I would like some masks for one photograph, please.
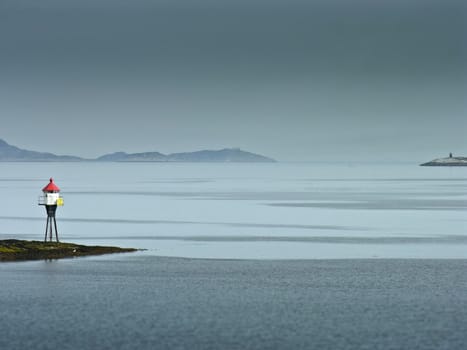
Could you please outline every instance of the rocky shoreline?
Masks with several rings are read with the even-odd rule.
[[[451,154],[449,157],[435,159],[433,160],[419,165],[424,166],[467,166],[467,157],[453,157]]]
[[[134,252],[138,249],[130,248],[126,248],[102,246],[88,246],[71,243],[31,241],[10,239],[8,240],[0,240],[0,262],[51,259],[71,258],[94,255],[99,255],[117,253]]]

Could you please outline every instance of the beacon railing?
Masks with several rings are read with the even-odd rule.
[[[46,203],[46,197],[44,196],[39,196],[38,199],[38,205],[45,205]]]
[[[49,199],[44,195],[42,195],[38,197],[38,205],[53,205],[55,204],[51,204]],[[63,206],[64,204],[64,200],[62,196],[61,195],[57,198],[56,199],[56,203],[54,203],[58,206]]]

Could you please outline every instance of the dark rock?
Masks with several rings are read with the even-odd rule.
[[[88,246],[69,243],[14,240],[0,240],[0,261],[38,260],[47,259],[54,259],[78,257],[82,256],[97,255],[115,253],[132,252],[137,251],[137,249],[131,248],[125,248],[101,246]]]

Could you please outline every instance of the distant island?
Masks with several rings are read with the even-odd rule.
[[[137,251],[137,249],[131,248],[125,248],[102,246],[88,246],[69,243],[31,241],[10,239],[8,240],[0,240],[0,262],[9,261],[34,260],[54,259],[80,257],[83,256],[98,255],[114,253],[133,252]]]
[[[15,146],[8,144],[5,140],[0,139],[0,161],[79,161],[84,159],[73,156],[61,155],[57,155],[50,153],[40,152],[25,150],[19,148]]]
[[[0,138],[0,161],[22,161],[26,162],[30,161],[37,162],[73,162],[86,161],[109,162],[264,162],[276,162],[272,158],[249,152],[236,148],[227,148],[219,150],[204,150],[192,152],[165,154],[157,152],[128,153],[122,152],[117,152],[103,155],[94,159],[87,159],[69,155],[56,155],[52,153],[38,152],[37,151],[25,150],[9,144]]]
[[[424,166],[467,166],[467,157],[454,157],[451,152],[448,157],[435,159],[433,160],[419,165]]]

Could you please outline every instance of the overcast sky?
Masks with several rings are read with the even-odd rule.
[[[428,160],[449,153],[467,155],[467,0],[151,0],[0,0],[0,138],[23,148],[89,157],[115,151],[135,152],[157,150],[165,153],[228,147],[237,147],[283,160]]]

